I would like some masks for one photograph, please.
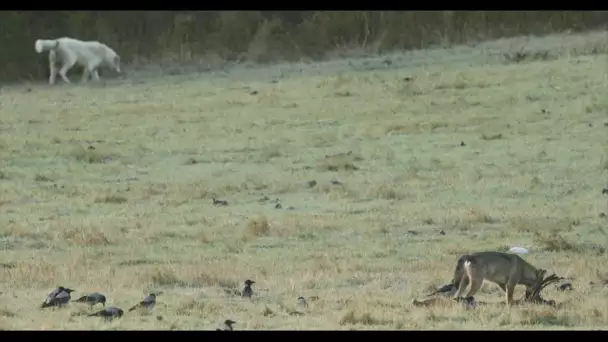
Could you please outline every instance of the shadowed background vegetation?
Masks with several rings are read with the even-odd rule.
[[[581,30],[598,28],[608,22],[608,12],[577,12],[537,11],[531,12],[439,11],[433,12],[397,11],[342,11],[324,12],[302,11],[232,11],[228,12],[204,11],[8,11],[0,13],[0,39],[4,51],[0,56],[0,81],[46,78],[47,73],[46,56],[34,54],[33,46],[35,39],[69,36],[85,40],[99,40],[115,48],[132,68],[143,67],[152,63],[165,66],[193,65],[205,69],[219,68],[227,61],[259,63],[308,59],[320,59],[342,53],[371,54],[393,50],[419,49],[439,44],[450,45],[518,35],[543,34],[566,30]]]

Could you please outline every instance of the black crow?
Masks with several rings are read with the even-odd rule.
[[[233,331],[232,323],[233,324],[237,323],[236,322],[229,319],[227,320],[225,320],[222,326],[216,329],[216,331]]]
[[[72,289],[62,287],[64,286],[60,286],[50,293],[47,297],[45,301],[41,306],[41,308],[51,307],[56,306],[61,306],[66,304],[70,301],[71,297],[70,293],[75,291]]]
[[[103,294],[96,292],[94,292],[76,299],[75,302],[84,303],[88,304],[92,307],[101,303],[105,308],[106,298]]]
[[[104,319],[108,321],[113,319],[122,317],[124,313],[123,310],[117,307],[107,307],[102,310],[92,314],[88,315],[90,317],[96,316],[100,317],[104,317]]]

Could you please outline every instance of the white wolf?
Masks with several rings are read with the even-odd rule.
[[[86,82],[91,74],[95,81],[99,80],[98,67],[105,67],[121,73],[120,66],[120,56],[111,48],[104,44],[97,41],[83,41],[76,39],[65,37],[51,40],[41,39],[35,41],[35,50],[39,53],[49,51],[49,64],[50,72],[49,83],[54,84],[58,72],[63,80],[67,83],[71,83],[67,77],[67,72],[76,64],[83,65],[84,69],[81,82]],[[59,70],[56,67],[59,62],[61,66]]]

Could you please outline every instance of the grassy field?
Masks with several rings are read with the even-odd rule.
[[[604,233],[606,200],[601,194],[608,168],[606,75],[605,33],[498,41],[477,45],[348,60],[255,67],[241,66],[222,72],[158,77],[134,75],[96,85],[21,85],[0,89],[0,329],[215,329],[224,319],[233,319],[237,330],[277,329],[602,329],[608,319],[608,292],[604,291],[608,238]],[[467,310],[459,306],[416,308],[410,302],[451,279],[456,260],[463,253],[485,250],[506,250],[515,245],[531,249],[526,261],[573,280],[574,292],[544,291],[544,297],[564,304],[558,309],[530,305],[508,309],[499,305]],[[74,288],[73,299],[93,290],[107,294],[108,304],[127,309],[153,290],[164,290],[152,314],[128,314],[111,323],[79,315],[89,309],[74,302],[62,310],[39,309],[46,295],[59,284]],[[528,51],[549,51],[549,55],[516,63],[504,59],[502,52],[518,51],[523,43]],[[226,294],[225,288],[241,288],[245,278],[255,280],[253,301]],[[476,299],[499,303],[505,298],[494,284],[485,284]],[[302,316],[292,315],[298,296],[316,297]],[[213,206],[212,197],[228,201],[229,206]]]

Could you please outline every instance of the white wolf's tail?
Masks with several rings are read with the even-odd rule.
[[[40,39],[35,41],[35,50],[39,53],[41,53],[45,51],[51,50],[55,48],[60,44],[57,40],[48,40]]]

